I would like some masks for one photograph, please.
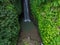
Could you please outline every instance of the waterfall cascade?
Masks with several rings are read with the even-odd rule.
[[[31,21],[29,15],[29,9],[28,4],[28,0],[24,0],[24,22],[30,22]]]

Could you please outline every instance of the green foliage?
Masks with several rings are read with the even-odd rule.
[[[52,0],[54,1],[48,0],[49,1],[45,0],[44,2],[41,2],[41,0],[30,0],[31,12],[35,18],[36,20],[37,18],[39,29],[39,31],[44,45],[60,45],[60,0]]]
[[[18,20],[18,16],[17,11],[15,7],[10,1],[11,0],[0,0],[0,45],[16,45],[17,41],[18,35],[20,28]],[[21,12],[20,11],[20,13],[21,13]]]
[[[20,9],[22,9],[21,6],[21,0],[10,0],[10,1],[14,6],[16,10],[18,15],[19,15],[22,10]]]
[[[19,15],[22,10],[21,9],[21,0],[0,0],[0,3],[6,4],[10,5],[9,4],[15,5],[14,6],[16,10],[18,15]]]
[[[15,8],[16,6],[17,14],[21,14],[20,13],[22,10],[21,4],[21,0],[16,0],[14,3]]]

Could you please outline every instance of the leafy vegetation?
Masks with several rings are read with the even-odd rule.
[[[18,12],[17,14],[18,10],[16,9],[16,5],[15,7],[13,2],[15,1],[12,2],[11,0],[0,0],[0,45],[16,45],[17,41],[18,35],[20,28],[18,20]],[[21,14],[21,9],[20,12]],[[18,8],[19,8],[19,7],[18,6]]]
[[[39,28],[40,36],[41,34],[42,41],[44,45],[60,45],[60,0],[30,0],[30,2],[31,12],[34,18],[37,19]]]

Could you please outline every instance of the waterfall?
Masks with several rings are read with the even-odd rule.
[[[28,0],[24,0],[24,22],[28,22],[26,21],[30,22],[31,21],[29,15],[29,9],[28,4]]]

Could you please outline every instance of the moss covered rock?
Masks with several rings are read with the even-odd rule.
[[[31,12],[34,18],[37,19],[38,23],[39,30],[42,40],[43,44],[46,45],[60,45],[60,0],[52,0],[54,1],[50,0],[49,1],[47,0],[42,1],[40,0],[30,0],[30,2]]]

